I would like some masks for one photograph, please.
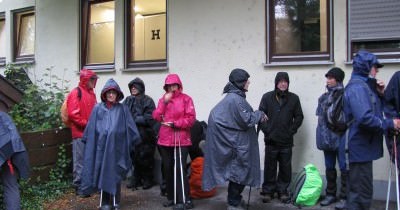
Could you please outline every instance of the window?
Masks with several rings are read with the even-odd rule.
[[[377,55],[381,59],[399,59],[400,55],[400,17],[399,13],[400,9],[400,1],[394,0],[353,0],[347,1],[348,11],[348,55],[347,60],[351,61],[356,52],[360,49],[365,49]]]
[[[5,65],[6,49],[6,42],[5,35],[6,31],[5,30],[5,21],[4,14],[1,14],[0,12],[0,66],[4,66]]]
[[[14,34],[13,38],[14,48],[14,57],[16,62],[23,61],[34,61],[35,45],[35,14],[33,9],[26,9],[21,11],[16,11],[14,14]]]
[[[90,69],[113,69],[115,56],[114,39],[115,29],[114,31],[115,8],[114,1],[96,0],[82,1],[82,20],[81,43],[81,62],[83,67]]]
[[[267,0],[266,4],[267,14],[267,25],[266,29],[267,39],[267,64],[277,63],[279,65],[284,65],[285,61],[288,65],[297,64],[302,61],[309,63],[327,62],[333,60],[332,43],[331,39],[332,25],[332,0]]]
[[[150,69],[152,68],[167,67],[167,29],[166,6],[166,0],[126,0],[127,15],[126,26],[126,52],[125,59],[127,68],[143,68]]]

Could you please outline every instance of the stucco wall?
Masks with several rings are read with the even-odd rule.
[[[278,71],[288,71],[290,78],[289,90],[299,95],[305,118],[303,123],[295,137],[295,144],[293,158],[293,172],[297,172],[307,163],[314,163],[324,175],[324,164],[322,152],[318,151],[315,145],[315,131],[317,119],[315,113],[318,98],[325,90],[325,72],[334,65],[287,66],[275,67],[263,67],[266,59],[265,8],[265,0],[174,0],[168,2],[168,53],[169,71],[123,71],[124,42],[123,37],[123,1],[116,0],[115,35],[115,59],[116,67],[115,71],[98,73],[100,77],[96,89],[98,96],[107,79],[113,77],[119,83],[125,94],[129,94],[127,86],[128,82],[136,77],[141,77],[146,84],[146,93],[152,97],[156,102],[163,92],[162,87],[166,73],[178,73],[183,81],[184,91],[194,99],[198,120],[207,120],[209,111],[222,97],[222,90],[228,79],[228,75],[233,68],[245,68],[250,74],[250,88],[246,98],[255,110],[258,107],[262,94],[273,89],[275,76]],[[68,71],[64,78],[72,80],[70,85],[75,86],[78,79],[76,72],[79,66],[79,0],[41,0],[36,2],[36,43],[35,68],[38,73],[51,66],[62,76],[64,68]],[[334,59],[335,65],[345,70],[346,74],[345,83],[350,79],[351,65],[345,65],[346,53],[346,1],[334,1],[334,31],[333,36],[334,46]],[[385,147],[385,157],[374,162],[374,178],[381,183],[386,180],[389,166]],[[20,1],[4,0],[0,5],[0,12],[25,5],[32,5],[34,1]],[[399,64],[386,64],[377,77],[387,82],[392,74],[399,69]],[[259,138],[262,167],[263,169],[264,149],[263,134]]]

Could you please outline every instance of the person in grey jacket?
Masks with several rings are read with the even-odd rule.
[[[256,124],[267,120],[266,115],[261,111],[254,111],[250,105],[246,100],[246,94],[250,83],[248,79],[250,76],[244,69],[234,69],[230,74],[228,82],[223,91],[226,95],[211,111],[209,115],[205,147],[205,162],[202,180],[203,180],[202,186],[204,191],[209,191],[219,184],[222,184],[228,181],[228,209],[240,209],[242,198],[241,194],[245,186],[259,186],[260,182],[260,164],[258,140],[255,128]]]
[[[264,134],[265,148],[264,177],[264,181],[262,185],[262,190],[260,194],[265,196],[262,202],[269,202],[273,197],[276,192],[281,201],[285,203],[289,200],[287,189],[291,180],[292,171],[291,162],[292,158],[293,136],[301,125],[304,118],[299,98],[296,94],[289,92],[289,76],[287,72],[278,72],[275,78],[275,89],[263,95],[260,103],[259,110],[264,112],[270,118],[267,122],[262,124],[261,128]],[[279,163],[279,172],[277,177],[277,167]]]

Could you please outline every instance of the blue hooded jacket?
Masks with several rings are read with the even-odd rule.
[[[352,76],[345,89],[344,98],[344,110],[347,121],[352,122],[348,131],[348,155],[350,163],[357,162],[363,162],[372,161],[381,158],[383,155],[383,134],[386,129],[393,128],[393,123],[391,119],[383,119],[383,99],[378,94],[376,90],[376,80],[368,77],[371,69],[374,65],[378,67],[382,66],[377,60],[376,56],[366,51],[361,51],[354,57],[353,64],[353,69]],[[341,151],[345,152],[346,134],[341,137],[340,147]]]

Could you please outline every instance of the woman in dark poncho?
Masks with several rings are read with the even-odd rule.
[[[81,188],[83,193],[90,194],[100,190],[101,194],[101,209],[120,209],[121,181],[124,179],[132,164],[130,156],[130,152],[134,146],[140,142],[140,137],[132,116],[128,107],[118,102],[124,97],[118,85],[113,79],[109,79],[103,88],[101,94],[101,98],[102,102],[96,105],[93,110],[86,128],[84,132],[83,140],[86,144]]]

